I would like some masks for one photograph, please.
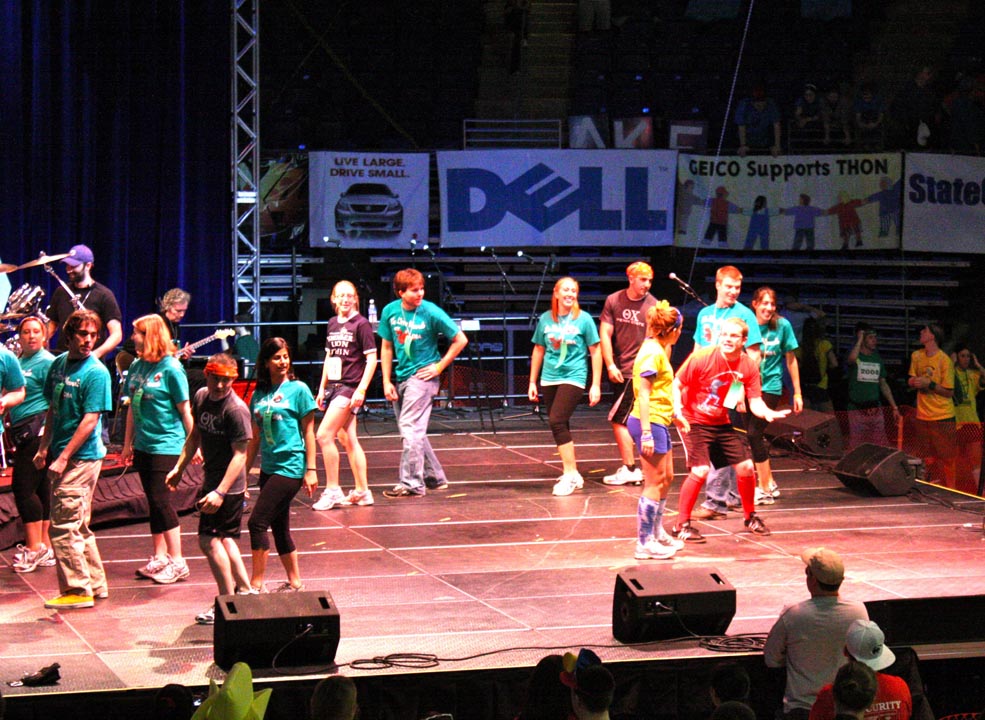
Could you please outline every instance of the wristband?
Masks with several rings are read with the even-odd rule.
[[[617,367],[616,363],[612,362],[607,367],[608,370],[618,370],[618,365]]]
[[[212,491],[214,493],[218,495],[219,497],[224,499],[226,497],[226,493],[222,492],[217,489]]]
[[[796,398],[802,398],[802,394],[800,393],[794,393],[793,397]]]
[[[646,433],[642,433],[641,438],[641,442],[652,441],[653,437],[652,433],[648,432]]]
[[[305,471],[317,472],[317,470],[318,469],[309,467],[305,469],[307,470]]]

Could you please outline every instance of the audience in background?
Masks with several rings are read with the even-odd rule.
[[[733,121],[737,127],[739,144],[738,154],[743,157],[750,151],[767,151],[775,157],[781,153],[781,116],[775,101],[766,94],[765,88],[760,84],[753,88],[750,96],[741,100],[738,105]]]
[[[852,142],[852,128],[853,124],[852,103],[843,89],[838,86],[832,86],[825,93],[821,101],[821,110],[824,129],[824,144],[828,145],[834,140],[846,146],[850,146]]]
[[[860,149],[872,151],[882,150],[884,145],[885,117],[885,108],[882,99],[876,93],[874,83],[866,82],[861,85],[853,107],[857,140]]]

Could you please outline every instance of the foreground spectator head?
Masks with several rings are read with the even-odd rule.
[[[351,720],[356,716],[358,708],[356,686],[351,678],[340,675],[332,675],[322,680],[316,685],[310,702],[311,720]]]
[[[841,557],[834,551],[821,547],[805,549],[801,555],[801,559],[805,563],[808,585],[809,589],[813,581],[821,590],[827,592],[837,592],[844,579],[845,568]]]
[[[855,620],[849,628],[846,640],[846,649],[849,655],[857,661],[866,665],[874,671],[880,671],[892,665],[896,659],[895,654],[885,644],[885,636],[878,624],[872,621],[864,620]]]
[[[713,704],[717,706],[733,701],[747,702],[749,698],[751,689],[751,683],[748,673],[742,666],[735,663],[722,663],[713,670],[710,680],[710,688]]]
[[[154,720],[189,720],[194,712],[193,696],[189,688],[180,684],[168,684],[157,691],[154,695],[152,716]]]
[[[604,667],[596,654],[590,650],[582,649],[576,658],[572,653],[565,654],[564,663],[565,671],[560,674],[561,681],[571,689],[572,708],[577,718],[586,718],[596,716],[605,716],[614,696],[614,679],[610,672]]]
[[[727,701],[717,706],[710,716],[711,720],[755,720],[756,717],[754,712],[746,703],[738,701]]]
[[[518,716],[519,720],[567,720],[571,713],[571,694],[569,688],[561,682],[560,675],[564,671],[562,655],[547,655],[540,660],[532,672],[529,679],[525,703]]]
[[[876,695],[878,684],[875,672],[865,664],[860,662],[850,661],[838,670],[833,685],[833,690],[838,714],[853,714],[860,718],[864,712],[872,703]]]

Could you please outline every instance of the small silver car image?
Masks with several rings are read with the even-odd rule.
[[[344,235],[387,233],[400,233],[403,227],[403,208],[396,194],[387,185],[380,183],[354,183],[340,197],[335,207],[335,223],[337,232]]]

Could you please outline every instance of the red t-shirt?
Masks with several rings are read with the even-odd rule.
[[[903,678],[876,672],[878,686],[876,697],[864,714],[864,720],[910,720],[912,709],[912,700],[910,691]],[[832,684],[827,684],[820,690],[810,712],[809,720],[833,720],[836,716]]]
[[[759,370],[754,361],[744,352],[735,360],[726,360],[717,346],[694,350],[675,375],[681,387],[683,415],[689,423],[703,425],[724,425],[729,423],[728,410],[723,404],[732,383],[738,380],[743,386],[746,400],[761,397],[761,382]]]

